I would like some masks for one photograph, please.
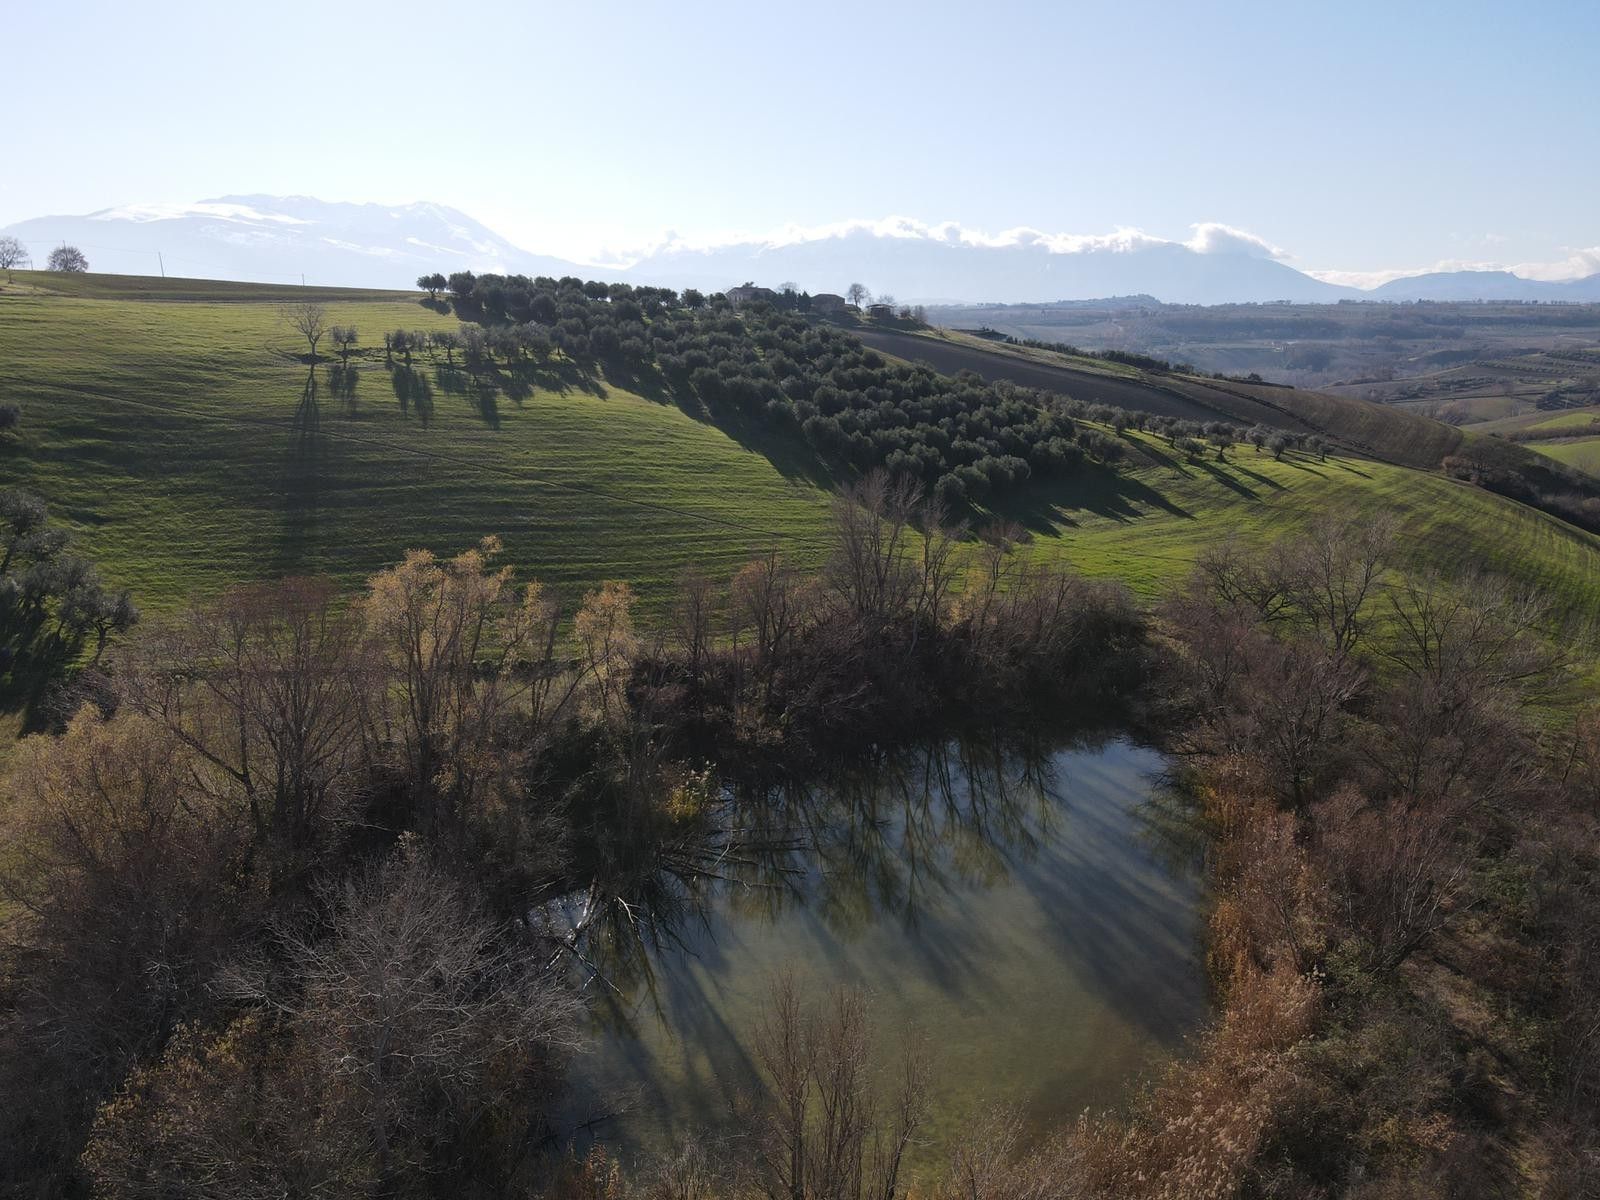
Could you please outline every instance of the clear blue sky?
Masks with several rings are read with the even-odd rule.
[[[344,200],[439,200],[467,211],[531,249],[570,254],[643,242],[668,229],[693,236],[899,215],[993,231],[1024,225],[1055,233],[1101,233],[1125,225],[1180,239],[1194,221],[1224,221],[1287,249],[1298,267],[1373,270],[1459,260],[1513,263],[1559,260],[1600,240],[1600,3],[1584,0],[1503,3],[1320,2],[912,3],[611,3],[318,3],[52,2],[8,5],[6,168],[0,172],[0,225],[32,216],[239,192],[299,193]]]

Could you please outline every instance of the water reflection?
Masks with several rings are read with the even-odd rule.
[[[629,1110],[604,1132],[625,1157],[662,1148],[687,1129],[728,1130],[734,1100],[757,1083],[748,1043],[774,972],[791,970],[818,992],[843,982],[873,993],[875,1025],[887,1040],[916,1024],[934,1035],[936,1078],[933,1122],[923,1155],[935,1157],[954,1125],[986,1099],[1018,1104],[1041,1126],[1071,1117],[1087,1105],[1115,1103],[1138,1072],[1195,1026],[1206,1008],[1198,944],[1200,884],[1153,845],[1143,816],[1165,767],[1159,755],[1121,740],[1061,749],[969,743],[926,747],[801,784],[729,788],[701,829],[721,864],[713,879],[676,881],[677,916],[668,933],[643,940],[636,959],[646,967],[600,990],[601,1030],[577,1069],[573,1093],[607,1110]]]

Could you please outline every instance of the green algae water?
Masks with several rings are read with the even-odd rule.
[[[574,1068],[573,1092],[608,1115],[595,1135],[626,1163],[638,1165],[690,1133],[715,1139],[739,1136],[734,1103],[760,1085],[751,1044],[775,975],[786,971],[814,999],[840,984],[866,989],[878,1056],[887,1066],[911,1029],[926,1035],[932,1069],[931,1109],[911,1165],[921,1172],[940,1164],[955,1129],[983,1105],[1009,1104],[1040,1132],[1072,1120],[1087,1107],[1116,1106],[1196,1028],[1208,1010],[1200,950],[1203,887],[1152,817],[1165,761],[1152,750],[1115,740],[1035,755],[943,746],[823,783],[730,805],[770,850],[730,868],[674,933],[649,950],[650,982],[624,992],[601,984],[603,1021]]]

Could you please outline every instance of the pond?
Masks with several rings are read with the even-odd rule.
[[[803,991],[819,999],[840,983],[867,990],[879,1057],[890,1063],[907,1029],[926,1034],[932,1062],[932,1105],[912,1166],[921,1169],[942,1161],[952,1135],[980,1106],[999,1102],[1017,1108],[1038,1131],[1070,1121],[1086,1107],[1114,1106],[1205,1018],[1207,994],[1200,948],[1203,888],[1198,872],[1160,831],[1162,756],[1122,739],[1037,754],[948,744],[809,787],[741,797],[727,805],[766,854],[745,859],[702,897],[697,914],[650,952],[651,981],[624,993],[600,983],[602,1026],[574,1066],[572,1094],[615,1114],[595,1134],[627,1164],[667,1149],[684,1134],[732,1135],[734,1101],[760,1084],[752,1059],[752,1038],[777,973],[791,972]]]

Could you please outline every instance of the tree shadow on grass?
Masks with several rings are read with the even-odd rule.
[[[1284,484],[1245,465],[1236,458],[1229,461],[1236,472],[1246,476],[1262,486],[1275,490],[1287,490]]]
[[[1083,513],[1120,522],[1135,521],[1153,510],[1189,520],[1194,515],[1140,479],[1098,464],[1087,464],[1069,478],[1035,482],[992,503],[989,511],[1000,520],[1013,521],[1035,535],[1050,535],[1078,525],[1072,514]]]
[[[420,423],[425,427],[430,424],[434,412],[433,387],[425,373],[414,367],[390,362],[389,369],[391,384],[402,413],[408,415],[414,410]]]
[[[1373,475],[1369,472],[1357,469],[1346,460],[1325,460],[1326,465],[1338,470],[1366,479],[1372,479]]]
[[[355,418],[358,414],[358,403],[359,374],[357,368],[346,363],[337,363],[328,367],[326,374],[326,382],[329,393],[339,402],[345,416]]]
[[[1231,473],[1223,469],[1222,465],[1212,460],[1201,459],[1194,461],[1194,466],[1200,471],[1210,476],[1217,482],[1245,498],[1259,499],[1258,493]]]
[[[0,714],[21,713],[21,733],[43,732],[68,715],[57,710],[62,689],[70,680],[81,643],[69,642],[38,629],[28,631],[0,628],[0,645],[9,650],[8,660],[0,672]]]
[[[322,500],[323,476],[327,465],[328,443],[321,430],[320,393],[316,370],[312,368],[308,372],[289,430],[289,439],[280,477],[283,510],[277,551],[273,563],[273,573],[284,575],[297,573],[302,568],[308,541],[315,531]]]

